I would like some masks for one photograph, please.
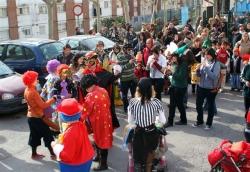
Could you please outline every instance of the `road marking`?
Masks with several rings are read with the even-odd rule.
[[[9,170],[13,170],[13,169],[0,161],[0,164],[7,168]]]

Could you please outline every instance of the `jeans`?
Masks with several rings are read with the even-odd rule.
[[[186,113],[185,106],[184,108],[183,102],[183,98],[186,91],[187,90],[185,86],[185,88],[182,88],[170,87],[170,98],[169,113],[168,122],[169,124],[173,124],[173,120],[175,116],[175,112],[176,108],[177,107],[180,113],[180,117],[181,121],[185,123],[187,122]]]
[[[128,101],[127,95],[128,93],[129,88],[131,93],[132,98],[134,98],[135,93],[137,85],[137,83],[133,80],[129,80],[131,81],[121,81],[121,87],[122,95],[122,99],[125,113],[126,111],[127,113],[127,108],[129,104]]]
[[[209,89],[198,87],[196,102],[196,109],[198,114],[197,117],[197,124],[202,124],[204,123],[203,116],[203,105],[205,97],[207,99],[207,103],[209,108],[208,109],[208,113],[206,125],[211,126],[212,126],[213,119],[214,115],[214,108],[215,100],[217,93],[211,93],[212,89]]]
[[[155,97],[161,101],[161,95],[165,82],[166,81],[162,78],[154,78],[156,79],[151,78],[151,82],[153,87],[154,85],[154,89],[156,93],[156,96]]]
[[[205,102],[203,107],[205,112],[206,111],[208,110],[208,106],[206,98],[205,101]],[[217,113],[216,100],[214,103],[214,114],[218,114]]]

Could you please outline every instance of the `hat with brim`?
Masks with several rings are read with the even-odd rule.
[[[67,122],[67,121],[71,121],[78,120],[80,118],[82,110],[83,110],[83,106],[77,102],[78,101],[74,98],[67,98],[69,99],[64,99],[59,106],[58,105],[57,111],[61,116],[63,120]]]

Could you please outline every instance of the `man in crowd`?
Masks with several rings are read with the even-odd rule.
[[[67,45],[64,45],[62,54],[60,54],[57,56],[57,60],[62,64],[67,64],[69,66],[71,63],[71,59],[72,59],[74,55],[75,54],[71,53],[71,46],[69,44],[65,44]]]
[[[117,56],[118,64],[121,66],[122,70],[121,77],[120,79],[121,83],[122,97],[124,108],[124,112],[127,113],[127,109],[128,105],[129,105],[127,95],[128,95],[128,91],[130,88],[131,95],[133,99],[137,86],[136,77],[134,73],[135,62],[135,58],[131,55],[132,49],[133,48],[132,45],[127,43],[123,47],[123,51],[120,52]]]

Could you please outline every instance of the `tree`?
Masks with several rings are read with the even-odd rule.
[[[123,15],[125,15],[125,19],[126,23],[129,23],[130,19],[129,17],[129,13],[128,0],[120,0],[123,4],[123,9],[125,14]]]
[[[165,24],[166,22],[167,24],[167,13],[166,6],[166,2],[170,1],[168,0],[162,0],[164,4],[164,19],[163,19]]]
[[[54,10],[53,8],[56,3],[60,3],[63,1],[61,0],[43,0],[46,4],[47,5],[48,17],[48,27],[49,35],[49,39],[54,39],[54,30],[53,32],[54,25],[53,18],[54,14]]]
[[[214,17],[216,15],[217,11],[217,5],[218,1],[217,3],[218,0],[204,0],[207,2],[213,5],[214,11]]]
[[[158,0],[144,0],[146,4],[147,3],[151,3],[153,6],[153,10],[151,19],[151,23],[155,23],[155,17],[157,10],[157,8]]]
[[[96,21],[97,25],[97,30],[96,31],[98,32],[101,26],[101,20],[100,9],[100,5],[99,0],[90,0],[94,5],[96,9],[97,23]]]

